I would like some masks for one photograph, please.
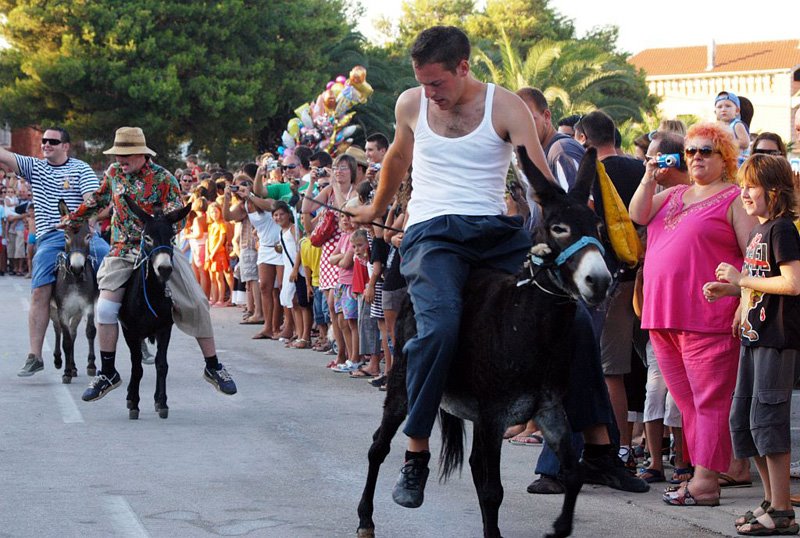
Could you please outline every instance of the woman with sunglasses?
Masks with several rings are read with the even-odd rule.
[[[657,179],[664,171],[651,159],[630,204],[630,214],[634,222],[647,226],[647,257],[644,264],[644,300],[642,310],[642,328],[650,330],[650,337],[663,377],[683,416],[685,455],[695,466],[693,479],[664,493],[664,502],[678,506],[719,505],[720,475],[726,477],[733,456],[728,420],[738,365],[738,335],[737,298],[729,297],[712,304],[705,300],[703,285],[713,279],[719,260],[741,267],[749,233],[755,223],[754,218],[747,215],[738,199],[741,190],[735,183],[739,150],[728,130],[719,125],[706,123],[692,126],[687,133],[684,154],[692,183],[673,187],[656,194]],[[749,482],[748,476],[738,476],[735,482]]]
[[[787,157],[787,149],[781,137],[775,133],[769,132],[763,132],[756,137],[752,144],[751,154],[767,154],[767,155]]]

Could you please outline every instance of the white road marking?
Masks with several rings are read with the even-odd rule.
[[[126,499],[121,496],[108,496],[106,499],[106,511],[110,515],[113,528],[115,529],[117,535],[133,538],[149,538],[149,535]]]
[[[59,385],[52,384],[52,388],[55,396],[65,424],[83,423],[84,421],[81,413],[76,405],[74,400],[70,392],[63,384]]]

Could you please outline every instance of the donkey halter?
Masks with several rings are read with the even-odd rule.
[[[160,245],[155,247],[149,251],[145,251],[144,235],[142,235],[139,251],[136,261],[134,264],[134,270],[140,268],[142,282],[142,286],[145,302],[148,309],[154,317],[159,318],[149,300],[146,282],[149,275],[150,264],[148,262],[153,254],[160,250],[167,250],[172,257],[175,248],[171,245]],[[168,288],[165,288],[165,293],[168,298],[170,296]]]
[[[554,284],[562,291],[566,291],[561,273],[561,268],[566,262],[580,251],[590,245],[595,245],[603,256],[605,252],[604,248],[598,239],[590,236],[583,236],[561,251],[557,257],[551,261],[545,259],[530,252],[525,267],[529,270],[530,276],[517,282],[517,288],[530,284],[534,285],[542,291],[551,295],[562,297],[573,298],[570,294],[559,293],[549,290],[544,287],[536,280],[541,270],[545,270]]]

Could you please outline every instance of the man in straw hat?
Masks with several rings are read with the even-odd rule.
[[[147,147],[144,134],[139,127],[121,127],[116,132],[113,147],[102,153],[115,156],[115,163],[111,164],[105,173],[100,187],[75,211],[63,219],[63,225],[77,227],[86,219],[112,204],[114,209],[111,224],[111,250],[101,265],[97,275],[100,292],[96,310],[101,361],[101,370],[81,397],[86,401],[97,400],[121,384],[121,377],[114,367],[116,346],[119,333],[118,316],[124,294],[124,286],[133,272],[141,239],[141,223],[129,213],[129,208],[122,195],[129,195],[143,210],[152,213],[154,205],[160,205],[165,213],[183,207],[178,183],[169,171],[153,162],[154,151]],[[212,326],[206,298],[196,281],[186,260],[181,256],[173,256],[173,273],[168,284],[174,306],[173,319],[180,330],[196,338],[206,362],[203,377],[223,394],[236,394],[236,385],[224,367],[217,359]]]
[[[35,207],[35,221],[37,232],[37,250],[32,263],[31,295],[28,324],[30,348],[25,363],[18,373],[19,377],[28,377],[44,369],[42,350],[45,335],[49,321],[50,298],[55,280],[55,272],[58,256],[65,251],[65,240],[63,230],[57,229],[60,219],[58,202],[63,199],[69,209],[73,210],[99,186],[95,173],[87,163],[69,156],[70,144],[69,132],[60,127],[50,127],[42,135],[41,148],[44,159],[14,154],[0,147],[0,164],[23,177],[30,183]],[[109,249],[108,245],[95,233],[90,242],[91,253],[96,270]]]

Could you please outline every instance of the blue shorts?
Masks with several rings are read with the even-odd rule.
[[[31,288],[34,289],[55,283],[56,278],[55,274],[59,254],[65,251],[65,241],[64,232],[60,230],[53,230],[40,237],[37,237],[37,249],[32,262],[33,268],[32,273]],[[109,245],[95,233],[90,242],[90,255],[93,260],[94,271],[97,271],[104,257],[108,254]]]
[[[342,313],[345,320],[358,320],[358,304],[356,299],[352,293],[352,285],[340,284],[335,288],[334,295],[334,305],[335,313]]]
[[[318,325],[325,325],[330,324],[331,320],[327,301],[324,293],[317,287],[315,287],[313,297],[313,305],[314,323]]]

